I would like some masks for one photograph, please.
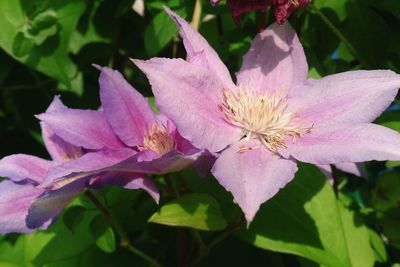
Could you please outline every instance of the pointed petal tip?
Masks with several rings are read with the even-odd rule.
[[[94,63],[90,65],[92,65],[92,66],[100,71],[102,71],[103,67],[102,67],[99,65]]]

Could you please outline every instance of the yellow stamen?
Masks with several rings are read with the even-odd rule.
[[[243,129],[243,133],[247,140],[252,138],[257,139],[272,152],[276,154],[277,148],[287,148],[285,142],[288,137],[292,137],[292,142],[296,143],[296,137],[302,137],[311,130],[313,126],[307,127],[300,127],[296,113],[286,112],[288,104],[287,93],[283,90],[278,90],[259,95],[253,90],[246,88],[240,88],[236,95],[227,89],[223,91],[224,103],[218,106],[224,114],[228,122]],[[237,152],[242,153],[255,148],[249,148],[243,147]]]
[[[141,151],[147,150],[151,150],[155,152],[160,155],[162,155],[176,148],[175,140],[174,139],[168,132],[165,126],[157,124],[154,124],[151,128],[148,134],[144,139],[143,144],[143,146],[140,146],[139,149]]]

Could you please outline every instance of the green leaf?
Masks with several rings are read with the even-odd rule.
[[[84,217],[85,208],[84,208],[81,206],[73,206],[69,208],[68,208],[66,212],[64,213],[63,218],[64,223],[68,229],[72,230],[81,223]]]
[[[400,161],[387,161],[385,166],[389,168],[391,168],[400,166]]]
[[[79,0],[42,1],[42,3],[47,11],[38,11],[32,16],[27,16],[29,10],[28,5],[16,0],[4,0],[0,2],[0,47],[15,59],[47,75],[56,79],[70,88],[71,82],[78,74],[78,69],[69,57],[69,44],[71,33],[75,30],[78,20],[85,8],[85,1]]]
[[[99,237],[96,241],[96,245],[103,251],[107,253],[113,253],[116,249],[116,241],[115,237],[114,232],[111,227],[108,227],[103,235]]]
[[[16,266],[33,267],[32,261],[49,242],[54,236],[54,233],[47,233],[39,232],[29,235],[20,235],[13,246],[7,242],[2,242],[0,245],[0,266],[8,266],[7,263],[11,266],[15,265]]]
[[[115,237],[114,232],[111,227],[107,223],[102,215],[99,215],[94,218],[90,224],[90,228],[93,235],[96,240],[96,245],[103,251],[107,253],[113,253],[116,249],[116,241]]]
[[[149,25],[146,28],[144,32],[144,41],[146,52],[148,56],[153,56],[163,49],[173,37],[177,31],[177,27],[173,21],[165,11],[160,11],[153,19]]]
[[[355,223],[355,214],[344,207],[336,198],[332,188],[325,177],[316,167],[299,163],[299,169],[294,180],[282,190],[275,197],[264,204],[248,230],[242,229],[237,233],[238,237],[258,247],[274,251],[289,253],[305,257],[327,267],[343,266],[360,267],[373,266],[374,260],[373,250],[369,244],[369,236],[366,228],[363,224]]]
[[[32,49],[34,45],[34,44],[33,40],[26,37],[25,36],[22,32],[19,32],[15,37],[14,41],[12,45],[12,52],[14,55],[18,57],[22,57],[28,54]]]
[[[53,235],[49,242],[43,247],[33,261],[34,264],[38,266],[42,266],[48,263],[69,259],[80,255],[91,247],[95,244],[95,240],[91,234],[89,226],[92,219],[94,215],[85,214],[83,221],[76,227],[75,227],[73,233],[67,228],[64,225],[60,220],[50,229],[54,231],[52,234]]]
[[[374,230],[368,228],[370,236],[370,241],[375,253],[375,259],[376,257],[377,261],[382,262],[382,263],[387,261],[387,254],[386,250],[385,245],[382,239]]]
[[[222,216],[221,211],[217,202],[211,195],[195,193],[186,195],[170,202],[161,207],[161,208],[158,212],[153,214],[149,220],[149,222],[173,226],[189,227],[201,230],[212,231],[221,230],[227,227],[227,223],[224,217]]]

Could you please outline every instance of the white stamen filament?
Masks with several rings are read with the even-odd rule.
[[[151,150],[155,152],[160,155],[163,155],[168,152],[176,148],[176,146],[174,138],[169,134],[167,130],[163,125],[155,124],[151,127],[151,128],[147,136],[144,137],[143,146],[140,146],[139,149],[141,151],[147,150]]]
[[[257,139],[272,152],[276,154],[277,148],[287,148],[285,141],[287,137],[291,137],[294,144],[297,137],[302,137],[311,130],[313,126],[309,127],[301,127],[298,125],[297,116],[295,113],[286,112],[288,104],[286,91],[278,90],[259,95],[253,90],[240,88],[236,95],[229,90],[224,90],[223,94],[224,98],[224,103],[218,106],[224,114],[228,122],[243,129],[243,133],[247,140],[252,138]],[[255,148],[248,148],[244,147],[237,152],[242,153]]]

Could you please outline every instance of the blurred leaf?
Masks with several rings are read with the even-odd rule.
[[[95,240],[91,234],[89,225],[94,215],[85,214],[83,221],[77,226],[75,228],[73,232],[66,228],[61,221],[58,221],[56,225],[50,229],[55,232],[51,234],[54,236],[51,239],[43,248],[38,254],[35,258],[33,262],[35,265],[42,266],[48,263],[69,259],[80,255],[95,244]]]
[[[294,180],[282,190],[272,199],[262,206],[248,230],[243,229],[236,235],[242,239],[253,244],[258,247],[274,251],[296,254],[305,257],[325,266],[343,266],[362,267],[373,266],[374,260],[374,254],[369,242],[369,235],[365,226],[355,222],[354,213],[344,207],[337,201],[331,185],[327,181],[326,177],[314,166],[301,164]]]
[[[318,9],[324,9],[322,8],[330,9],[336,13],[336,15],[341,19],[339,20],[344,20],[347,16],[346,7],[347,1],[327,0],[314,0],[313,3]]]
[[[382,263],[387,261],[387,254],[386,250],[385,245],[382,239],[374,230],[370,229],[369,230],[371,244],[374,250],[377,261]]]
[[[225,219],[222,215],[217,201],[209,195],[196,193],[186,195],[170,202],[161,207],[159,211],[151,216],[149,222],[173,226],[178,226],[189,227],[201,230],[212,231],[223,230],[228,225]]]
[[[386,167],[391,168],[400,166],[400,161],[387,161],[386,163]]]
[[[38,11],[32,16],[27,16],[29,13],[24,1],[4,0],[0,2],[0,35],[0,47],[17,60],[43,73],[60,81],[69,87],[73,78],[77,75],[77,69],[75,65],[69,57],[68,50],[71,33],[75,30],[76,25],[80,16],[83,12],[85,7],[85,1],[81,0],[40,1],[46,7],[46,11]],[[39,33],[29,38],[23,33],[25,29],[30,29],[31,34]],[[32,45],[33,39],[38,42],[43,41],[40,45]],[[57,35],[52,28],[57,22]],[[44,36],[39,36],[43,31]],[[50,29],[49,33],[44,31]]]
[[[19,236],[15,244],[11,245],[5,241],[0,244],[0,266],[3,266],[3,261],[6,267],[6,264],[10,264],[18,266],[31,267],[35,266],[32,261],[42,250],[49,242],[53,238],[54,234],[52,233],[44,233],[39,232],[29,235],[23,235]]]
[[[24,36],[25,35],[21,32],[19,32],[15,37],[12,47],[12,52],[15,56],[20,57],[22,57],[28,54],[32,49],[34,45],[34,41]]]
[[[93,235],[96,240],[96,245],[103,251],[107,253],[113,253],[116,249],[116,242],[114,232],[113,230],[105,220],[104,216],[100,215],[99,215],[94,218],[90,224],[90,229]]]
[[[81,223],[84,217],[85,208],[84,208],[81,206],[73,206],[69,208],[68,208],[64,214],[63,217],[64,225],[65,223],[66,227],[72,231],[73,231],[75,227]]]
[[[385,66],[386,62],[388,48],[392,34],[387,21],[382,18],[376,11],[371,8],[362,0],[356,0],[354,1],[347,1],[346,4],[348,12],[348,16],[343,27],[343,32],[353,46],[357,51],[358,56],[362,61],[364,68],[369,68],[381,66]],[[371,51],[380,51],[372,54]]]
[[[146,28],[144,34],[144,42],[146,50],[148,56],[153,56],[163,49],[173,37],[177,31],[177,27],[173,21],[165,11],[160,11],[153,19],[150,24]]]

